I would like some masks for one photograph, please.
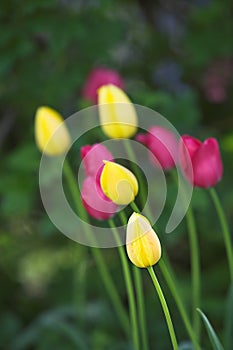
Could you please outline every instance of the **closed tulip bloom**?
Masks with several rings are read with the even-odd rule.
[[[147,146],[150,151],[149,156],[151,163],[156,166],[160,165],[163,170],[168,170],[172,168],[176,165],[178,154],[178,142],[173,133],[169,130],[165,128],[158,126],[154,126],[149,129],[148,134],[139,134],[136,136],[136,140]]]
[[[64,154],[69,148],[71,144],[70,136],[63,119],[59,113],[51,108],[43,106],[37,109],[35,119],[35,137],[37,146],[39,150],[47,155],[52,156],[56,156]]]
[[[100,122],[103,130],[106,135],[111,138],[130,138],[136,133],[137,129],[137,117],[135,109],[132,103],[124,91],[111,84],[102,86],[98,91],[98,102],[99,106]]]
[[[121,77],[117,71],[110,69],[102,67],[97,67],[92,70],[89,74],[82,92],[83,97],[85,98],[94,104],[96,104],[98,100],[97,91],[101,86],[108,84],[112,84],[119,87],[119,88],[123,88],[124,84],[122,77]]]
[[[82,186],[81,195],[82,200],[83,204],[89,215],[96,219],[101,220],[107,220],[112,217],[115,213],[117,208],[116,204],[115,204],[105,196],[98,182],[94,177],[88,176],[84,181]]]
[[[115,203],[119,205],[127,205],[133,201],[138,192],[138,182],[136,178],[133,173],[126,168],[118,164],[113,162],[106,161],[101,175],[100,180],[101,187],[105,195]]]
[[[129,219],[127,227],[126,238],[126,245],[127,253],[129,258],[133,264],[140,268],[146,268],[152,266],[158,262],[161,256],[161,247],[159,239],[146,217],[134,212]]]
[[[97,173],[98,173],[99,169],[103,168],[103,160],[109,160],[109,161],[113,160],[113,156],[112,155],[104,145],[100,144],[96,143],[98,144],[90,145],[86,145],[82,147],[81,148],[80,152],[81,152],[82,161],[84,168],[85,174],[88,176],[92,176],[96,177]]]
[[[214,138],[209,138],[202,142],[197,139],[187,135],[183,135],[181,139],[180,144],[180,158],[181,168],[183,172],[186,177],[193,185],[197,187],[208,188],[214,186],[221,180],[223,172],[223,166],[217,140]]]

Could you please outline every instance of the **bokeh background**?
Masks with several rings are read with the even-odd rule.
[[[40,199],[38,183],[38,171],[40,156],[34,141],[34,114],[39,105],[48,105],[60,111],[65,117],[91,104],[83,97],[82,90],[88,75],[94,67],[106,67],[118,71],[124,81],[125,89],[134,103],[147,106],[161,113],[182,133],[191,134],[202,139],[211,136],[217,137],[220,143],[224,165],[224,178],[217,187],[230,223],[233,219],[232,181],[233,157],[233,2],[226,0],[155,1],[151,0],[25,0],[21,2],[14,0],[2,0],[0,7],[1,30],[0,39],[0,142],[1,161],[0,194],[0,348],[7,350],[37,349],[42,350],[70,350],[74,349],[113,350],[133,349],[130,340],[126,339],[105,291],[100,278],[96,278],[97,269],[90,253],[83,256],[78,244],[70,240],[57,231],[46,215]],[[202,308],[211,321],[220,338],[224,343],[226,318],[230,315],[225,304],[229,281],[226,257],[221,233],[214,209],[207,192],[196,189],[192,202],[197,222],[200,248],[202,273]],[[191,303],[190,286],[189,240],[184,220],[169,238],[160,232],[167,247],[169,257],[180,282],[182,297],[188,309]],[[162,311],[147,274],[143,270],[149,337],[151,349],[170,349],[170,342]],[[104,258],[110,269],[120,294],[127,309],[127,298],[117,251],[113,249],[103,250]],[[188,337],[174,303],[161,276],[159,276],[173,316],[178,338],[184,342],[182,349],[191,349],[185,342]],[[175,186],[168,175],[169,194],[167,204],[168,211],[173,204],[176,192]],[[211,349],[204,328],[203,341],[206,349]],[[159,232],[164,227],[163,216],[158,223]],[[77,150],[75,163],[81,158]]]

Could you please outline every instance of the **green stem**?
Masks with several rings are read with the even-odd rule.
[[[225,214],[216,191],[213,187],[209,191],[217,212],[222,229],[225,245],[228,260],[229,268],[231,282],[233,285],[233,253],[232,246],[231,237],[228,225]]]
[[[192,290],[192,309],[193,325],[196,336],[198,343],[200,338],[200,318],[196,310],[200,305],[200,259],[199,254],[198,239],[195,221],[192,209],[190,205],[187,211],[186,216],[186,220],[187,224],[190,243],[191,265]],[[175,181],[177,182],[177,175],[173,170],[171,173]],[[183,197],[186,195],[183,189],[181,189]]]
[[[130,205],[133,211],[137,212],[135,213],[140,213],[140,211],[138,207],[135,202],[131,202]]]
[[[162,272],[168,286],[173,297],[175,301],[182,318],[185,326],[192,341],[196,350],[201,350],[197,340],[188,316],[184,306],[183,303],[173,279],[163,259],[161,259],[158,264]]]
[[[147,350],[149,349],[147,333],[146,321],[145,308],[144,298],[143,287],[141,272],[138,267],[134,266],[133,267],[134,278],[137,297],[138,310],[139,318],[139,325],[141,330],[142,342],[142,346],[143,350]]]
[[[193,315],[193,325],[198,342],[199,342],[200,334],[200,319],[198,314],[196,310],[200,305],[200,267],[199,260],[200,262],[199,253],[198,241],[195,222],[194,217],[191,206],[190,205],[187,211],[186,216],[191,249],[190,248],[191,258],[191,267],[192,283],[192,287],[193,295],[192,293]]]
[[[150,275],[156,290],[159,297],[160,301],[166,320],[170,336],[173,347],[174,350],[178,350],[178,346],[174,329],[170,314],[166,301],[161,288],[154,271],[153,268],[154,267],[148,267],[147,269]]]
[[[92,248],[92,252],[94,256],[100,274],[113,305],[114,305],[115,309],[116,312],[126,334],[129,335],[130,333],[129,323],[128,316],[122,304],[122,302],[117,291],[117,289],[110,275],[102,256],[99,251],[99,248]]]
[[[116,242],[118,245],[118,249],[121,261],[123,271],[126,285],[129,303],[130,315],[131,322],[132,328],[132,336],[134,345],[136,350],[140,350],[138,327],[137,319],[136,306],[134,296],[133,286],[129,268],[128,261],[117,230],[114,223],[113,219],[109,219],[109,224],[113,232]]]
[[[81,251],[81,257],[79,257],[79,260],[75,259],[74,262],[74,289],[73,287],[74,302],[75,306],[77,303],[77,310],[85,310],[86,302],[86,284],[87,280],[86,276],[87,268],[87,257],[86,250],[84,249],[82,250]],[[85,325],[85,317],[80,318],[82,319],[78,319],[79,325],[82,330]],[[79,291],[77,294],[77,290]]]
[[[134,278],[136,290],[137,300],[139,319],[139,323],[142,337],[142,341],[143,349],[146,350],[148,349],[148,344],[147,333],[146,328],[147,330],[146,321],[145,309],[144,296],[143,289],[141,275],[141,271],[135,266],[133,266]],[[127,225],[127,219],[126,215],[124,211],[123,210],[120,214],[121,220],[123,225]],[[132,202],[131,205],[132,208],[135,207],[135,211],[138,212],[139,210],[134,202]]]
[[[129,334],[129,323],[127,314],[123,306],[120,298],[111,276],[108,270],[106,263],[105,263],[100,251],[98,248],[91,248],[92,253],[94,258],[101,277],[106,289],[113,304],[115,308],[116,313],[127,335]],[[69,164],[66,160],[63,167],[64,171],[76,208],[77,212],[80,216],[82,218],[87,222],[87,224],[83,223],[83,228],[88,237],[92,237],[93,236],[90,228],[89,223],[88,225],[89,218],[84,207],[83,207],[78,186],[73,174],[72,170]]]
[[[171,267],[165,251],[163,253],[163,259],[160,260],[159,265],[160,269],[173,297],[175,300],[179,311],[182,318],[187,331],[191,339],[192,340],[196,350],[200,350],[201,349],[198,343],[197,339],[190,322],[184,306],[177,290],[177,287],[175,282],[174,281],[174,274]],[[132,202],[131,204],[131,208],[135,211],[139,213],[141,212],[135,203],[136,202]]]
[[[81,198],[81,197],[77,181],[74,176],[73,173],[73,172],[68,162],[69,161],[65,161],[63,165],[63,169],[66,177],[67,182],[69,186],[70,192],[72,196],[75,206],[77,212],[81,219],[82,219],[88,222],[88,215],[82,203]]]

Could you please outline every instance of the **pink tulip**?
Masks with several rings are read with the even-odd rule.
[[[94,104],[98,103],[97,102],[97,91],[102,85],[111,84],[118,86],[119,88],[123,88],[124,87],[124,83],[122,78],[118,73],[117,71],[109,69],[102,67],[101,67],[93,69],[88,76],[82,92],[83,97],[85,98]]]
[[[101,188],[99,184],[94,177],[89,176],[84,180],[81,193],[83,204],[88,213],[94,218],[100,220],[107,220],[115,214],[116,210],[116,205],[104,195]]]
[[[86,145],[81,148],[81,155],[85,173],[87,177],[86,178],[83,183],[81,194],[83,204],[89,214],[96,219],[101,220],[106,220],[113,216],[116,211],[117,207],[112,201],[105,196],[101,188],[100,183],[100,178],[104,165],[102,160],[107,160],[112,161],[113,157],[106,147],[101,144],[95,144],[93,145]]]
[[[101,144],[96,144],[92,145],[88,145],[81,147],[81,155],[84,168],[84,169],[86,176],[91,176],[96,177],[97,175],[100,171],[103,166],[103,160],[109,160],[109,161],[113,160],[113,158],[112,154],[108,151],[106,147]]]
[[[164,170],[168,170],[174,167],[177,161],[178,151],[178,143],[176,139],[174,134],[169,130],[159,126],[154,126],[149,129],[148,134],[138,134],[135,139],[140,142],[149,148],[150,152],[149,157],[152,163],[156,166],[160,165]]]
[[[206,188],[214,186],[217,182],[221,180],[223,172],[223,167],[221,157],[217,140],[214,138],[210,138],[206,139],[203,143],[197,139],[187,135],[183,135],[181,139],[180,146],[180,161],[182,170],[187,179],[196,187],[201,187]]]

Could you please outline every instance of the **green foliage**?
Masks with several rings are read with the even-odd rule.
[[[231,15],[232,5],[227,1],[223,1],[213,0],[210,5],[203,9],[203,8],[196,9],[191,13],[189,27],[190,29],[186,38],[186,42],[187,54],[193,58],[190,61],[191,64],[198,67],[203,67],[203,65],[207,65],[212,58],[218,58],[232,55],[233,46],[232,41],[228,40],[233,29],[233,25],[230,19]]]
[[[205,314],[199,309],[197,309],[204,323],[210,339],[212,346],[214,350],[223,350],[223,348],[214,330]]]
[[[38,185],[38,180],[36,170],[39,158],[38,153],[34,145],[30,141],[30,143],[18,148],[6,158],[2,168],[4,165],[4,173],[1,178],[0,191],[3,196],[2,211],[7,216],[28,214],[35,204],[35,190]]]

